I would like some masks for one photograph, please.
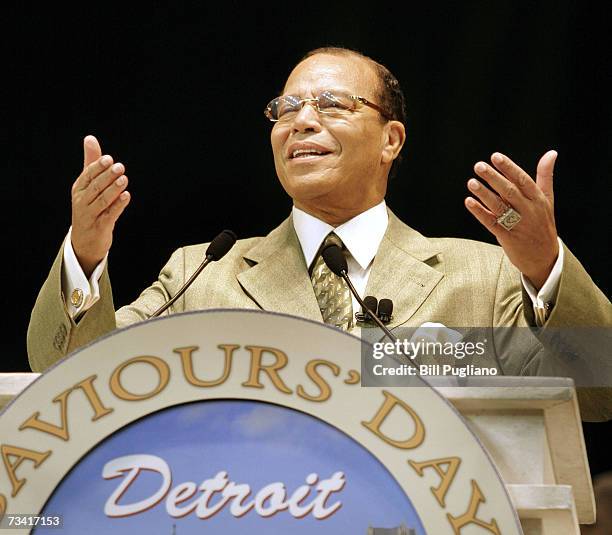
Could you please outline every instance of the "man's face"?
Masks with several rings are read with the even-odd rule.
[[[355,215],[381,201],[385,193],[389,162],[383,162],[382,154],[386,141],[385,122],[377,111],[367,106],[360,106],[353,112],[342,116],[319,114],[314,106],[307,104],[289,120],[276,122],[271,132],[271,141],[277,174],[284,189],[293,199],[296,206],[314,215],[331,214],[343,219],[342,214]],[[283,93],[311,99],[324,90],[335,90],[364,97],[379,105],[377,75],[368,62],[356,56],[336,56],[320,54],[311,57],[297,65],[288,78]],[[294,157],[295,149],[305,149],[312,148],[327,153],[322,155],[305,155]],[[335,217],[323,218],[331,221]]]

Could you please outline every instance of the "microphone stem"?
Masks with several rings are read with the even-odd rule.
[[[365,303],[361,298],[354,287],[346,271],[342,271],[342,277],[346,282],[350,290],[357,300],[362,308],[362,309],[366,311],[374,321],[382,330],[385,334],[391,341],[395,343],[397,339],[378,317],[375,311],[370,310]]]
[[[384,325],[375,312],[368,308],[357,292],[348,276],[347,272],[344,269],[341,273],[342,278],[345,280],[350,290],[355,297],[362,308],[367,312],[377,325],[394,344],[398,341],[398,338]],[[413,361],[413,359],[408,355],[402,352],[399,353],[407,359],[410,365],[416,368],[417,366]],[[399,361],[395,356],[391,356],[392,359],[405,364],[403,361]]]
[[[166,310],[180,297],[181,297],[186,290],[192,283],[195,279],[201,272],[212,260],[212,255],[207,255],[205,259],[187,281],[173,297],[163,305],[154,312],[150,317],[157,317]]]

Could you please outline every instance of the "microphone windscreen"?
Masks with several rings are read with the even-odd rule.
[[[390,318],[392,316],[393,308],[393,304],[392,300],[384,298],[380,300],[378,304],[378,312],[379,316],[386,316]]]
[[[236,234],[230,230],[224,230],[214,238],[207,249],[206,256],[210,256],[212,261],[216,261],[222,258],[234,245],[237,239]]]
[[[321,253],[326,264],[331,271],[338,276],[342,276],[342,272],[348,273],[348,268],[346,259],[340,247],[331,243],[323,249]]]
[[[378,301],[376,297],[372,296],[367,296],[364,298],[364,302],[366,306],[369,310],[375,314],[377,313],[378,303]],[[364,309],[364,313],[366,312]]]

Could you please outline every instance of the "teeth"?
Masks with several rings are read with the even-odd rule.
[[[292,158],[295,158],[304,154],[313,154],[320,155],[323,153],[322,152],[315,149],[297,149],[292,152]]]

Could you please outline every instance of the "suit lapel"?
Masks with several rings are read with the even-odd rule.
[[[322,322],[321,314],[316,300],[299,241],[290,217],[244,255],[244,259],[251,267],[237,275],[237,279],[246,293],[264,310],[295,315]],[[402,223],[389,209],[389,224],[373,263],[366,290],[366,295],[392,299],[394,306],[393,320],[389,325],[390,329],[403,324],[417,311],[443,277],[442,273],[429,266],[438,262],[439,251],[424,236]]]
[[[389,210],[389,224],[373,263],[366,290],[366,295],[373,295],[379,299],[388,298],[394,302],[393,320],[388,326],[392,328],[403,324],[416,312],[443,277],[442,273],[432,268],[429,264],[437,264],[439,251],[422,235],[404,224]]]
[[[237,275],[237,279],[247,294],[264,310],[295,315],[322,322],[322,318],[308,273],[301,247],[290,217],[244,255],[244,259],[251,267]]]

